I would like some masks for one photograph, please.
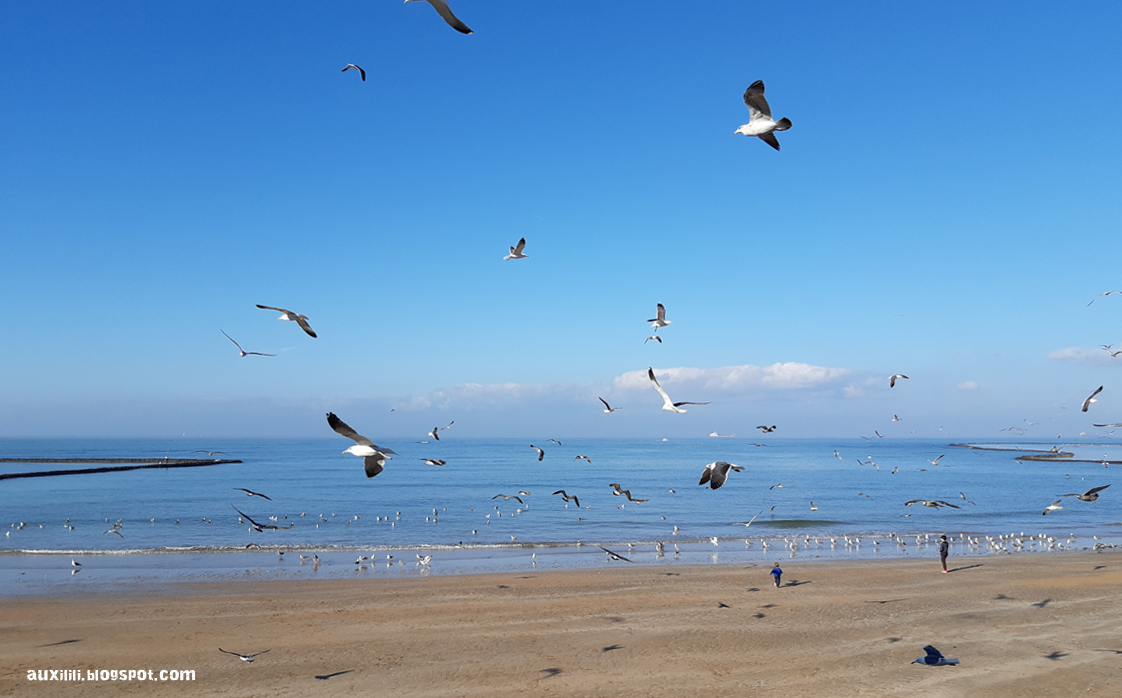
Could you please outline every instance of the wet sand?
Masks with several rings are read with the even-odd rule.
[[[236,696],[377,695],[412,696],[733,696],[762,695],[863,696],[1122,696],[1122,551],[951,558],[951,574],[940,574],[937,560],[789,562],[780,589],[771,585],[768,565],[634,566],[616,561],[599,569],[391,579],[196,583],[115,593],[0,598],[0,696],[211,695]],[[195,670],[195,682],[33,682],[26,679],[28,669],[108,669]],[[957,668],[911,665],[929,643],[962,662]],[[271,650],[249,665],[217,648],[246,653]]]

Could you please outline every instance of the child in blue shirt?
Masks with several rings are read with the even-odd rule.
[[[782,570],[779,565],[779,563],[775,563],[773,567],[770,572],[774,579],[774,583],[777,588],[781,586],[781,580]]]

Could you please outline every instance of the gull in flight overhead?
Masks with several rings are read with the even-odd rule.
[[[111,533],[115,534],[122,538],[123,538],[123,534],[116,528],[111,528],[103,533],[103,535]]]
[[[601,396],[597,398],[603,403],[605,407],[604,412],[609,414],[623,408],[612,408]]]
[[[960,496],[964,501],[973,505],[977,505],[973,501],[969,500],[963,492],[960,492]]]
[[[647,337],[644,342],[644,344],[652,340],[656,341],[660,344],[662,344],[662,338],[656,334]]]
[[[1122,423],[1112,423],[1110,424],[1093,424],[1094,427],[1107,428],[1115,428],[1122,427]]]
[[[684,413],[688,410],[680,409],[681,405],[702,405],[711,404],[708,402],[672,402],[669,396],[656,380],[653,368],[649,367],[648,372],[648,376],[653,385],[664,401],[662,408],[664,410],[679,413]]]
[[[269,497],[263,494],[251,491],[251,490],[243,488],[232,488],[236,490],[241,491],[246,493],[248,497],[253,497],[255,496],[260,497],[269,501],[273,501]]]
[[[743,99],[750,113],[750,120],[748,124],[741,125],[734,133],[758,137],[779,152],[780,146],[774,132],[789,130],[792,126],[792,122],[787,118],[783,118],[778,121],[773,120],[770,107],[765,98],[765,88],[762,80],[757,80],[748,87],[744,94]]]
[[[232,505],[231,505],[239,515],[245,518],[254,529],[255,531],[260,533],[264,530],[285,530],[293,528],[295,524],[293,523],[287,526],[282,526],[271,524],[262,524],[258,523]]]
[[[250,355],[254,355],[268,357],[274,357],[278,355],[274,354],[269,354],[257,352],[245,352],[242,348],[235,340],[222,330],[219,331],[238,348],[240,355],[243,358]]]
[[[895,374],[889,377],[890,383],[890,388],[894,388],[896,383],[897,379],[909,379],[909,377],[903,374]]]
[[[916,503],[919,503],[926,507],[934,508],[947,507],[958,509],[961,507],[941,500],[927,500],[917,499],[904,503],[905,506],[910,506]]]
[[[944,455],[940,455],[940,456],[933,460],[928,459],[929,463],[934,466],[938,465],[939,461],[943,458],[945,454]]]
[[[747,522],[737,522],[732,525],[743,525],[747,527],[750,527],[757,517],[763,513],[762,510],[755,515]]]
[[[439,428],[434,426],[433,430],[427,434],[435,440],[439,442],[439,433],[438,435]]]
[[[512,259],[521,259],[529,257],[523,251],[527,242],[523,236],[515,246],[510,247],[510,253],[502,259],[505,261]]]
[[[647,322],[653,323],[652,326],[657,331],[657,329],[667,326],[673,322],[665,320],[666,311],[662,303],[657,303],[656,318],[648,319]]]
[[[932,666],[952,666],[960,664],[958,659],[953,659],[945,658],[943,654],[933,646],[928,645],[923,648],[927,656],[918,658],[912,662]]]
[[[1091,502],[1096,501],[1099,497],[1099,492],[1109,487],[1111,485],[1107,485],[1093,488],[1082,494],[1077,493],[1060,495],[1062,497],[1077,497],[1080,501]]]
[[[895,422],[903,421],[898,417],[899,416],[894,414],[892,420],[890,421]]]
[[[227,651],[219,647],[219,651],[236,656],[244,662],[251,663],[255,660],[255,658],[270,651],[268,649],[261,652],[250,654],[242,654],[240,653]]]
[[[631,502],[638,504],[644,503],[650,501],[647,499],[637,499],[633,498],[629,490],[622,489],[620,483],[610,483],[609,486],[613,488],[613,496],[625,496]]]
[[[361,80],[365,82],[366,78],[366,74],[364,70],[360,66],[353,64],[349,64],[340,72],[346,72],[347,70],[354,69],[358,71],[360,75]]]
[[[542,449],[531,444],[530,447],[535,450],[538,454],[538,461],[541,462],[544,458],[544,452]]]
[[[563,445],[562,444],[560,441],[553,439],[549,439],[550,442],[555,444],[559,446],[559,447]]]
[[[295,321],[310,337],[317,338],[316,334],[308,322],[308,318],[304,315],[286,309],[261,305],[257,303],[256,308],[271,310],[282,313],[277,319],[283,321]]]
[[[633,561],[605,548],[602,546],[598,546],[602,550],[609,555],[612,560],[618,561],[633,562]]]
[[[1122,293],[1122,291],[1116,290],[1110,290],[1112,291],[1107,291],[1099,294],[1088,303],[1088,307],[1099,298],[1105,296],[1116,293]]]
[[[505,502],[512,499],[517,500],[520,504],[524,504],[523,500],[517,496],[509,496],[500,493],[491,498],[493,500],[499,498],[503,498]]]
[[[704,469],[699,482],[699,486],[708,483],[710,488],[714,490],[718,489],[724,485],[728,477],[729,471],[741,472],[745,467],[721,461],[717,461],[706,465]]]
[[[1089,397],[1085,399],[1082,405],[1081,412],[1087,412],[1091,404],[1097,402],[1096,396],[1103,390],[1103,386],[1101,384]]]
[[[580,503],[576,495],[568,495],[565,490],[559,490],[552,493],[554,495],[562,495],[564,501],[566,502],[573,501],[579,509]]]
[[[783,488],[783,483],[779,483],[770,487],[769,486],[769,491],[775,489],[779,488]]]
[[[198,450],[194,453],[204,453],[210,456],[219,455],[228,455],[223,452],[219,451],[212,451]]]
[[[1043,511],[1042,515],[1047,515],[1048,511],[1062,510],[1061,500],[1056,500]]]
[[[448,5],[442,0],[427,0],[429,3],[451,27],[464,34],[473,34],[472,30],[454,15]],[[403,0],[407,3],[415,0]]]
[[[755,428],[762,430],[763,433],[770,433],[774,432],[777,426],[773,425],[769,427],[765,425],[760,425]]]
[[[341,435],[353,440],[357,443],[347,449],[343,453],[349,453],[364,459],[365,472],[368,478],[373,478],[384,470],[385,460],[392,460],[389,455],[396,455],[394,450],[386,448],[380,448],[370,440],[356,432],[333,413],[328,412],[327,417],[328,422],[332,429]]]
[[[577,455],[579,456],[575,456],[574,460],[584,460],[588,462],[591,466],[591,461],[589,457],[582,455]]]
[[[451,428],[454,424],[454,420],[451,420],[449,424],[444,427],[440,428],[443,430],[447,430]]]
[[[442,466],[446,465],[446,460],[436,459],[424,458],[419,460],[424,461],[427,465],[436,466]]]
[[[810,505],[810,507],[811,511],[816,511],[819,509],[818,508],[811,500]]]
[[[842,457],[836,449],[833,452],[834,457],[835,457],[840,461],[844,459]]]

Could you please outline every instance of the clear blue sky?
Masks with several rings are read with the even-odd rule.
[[[778,424],[785,436],[937,435],[987,436],[1030,419],[1039,437],[1092,432],[1091,422],[1122,421],[1122,357],[1110,358],[1098,344],[1122,345],[1122,295],[1091,298],[1122,286],[1121,6],[1115,3],[801,3],[767,7],[747,2],[512,2],[453,0],[452,9],[477,32],[467,37],[449,29],[427,3],[363,0],[342,5],[289,2],[53,2],[0,4],[0,286],[6,310],[0,340],[0,436],[331,436],[322,414],[331,409],[371,438],[416,436],[454,419],[463,436],[692,436],[717,431],[748,437],[758,423]],[[755,79],[764,79],[774,115],[793,120],[780,152],[732,132],[749,117],[740,96]],[[713,400],[682,415],[669,414],[640,373],[654,365],[674,400]],[[320,337],[315,341],[254,303],[292,308],[309,316]],[[664,344],[644,343],[658,301],[669,309]],[[249,350],[279,353],[276,359],[240,358],[220,328]],[[1087,415],[1078,414],[1079,402],[1101,383],[1107,388]],[[523,235],[529,259],[503,262],[503,254]],[[600,395],[625,408],[609,417],[598,408]],[[349,62],[365,67],[368,81],[340,70]],[[899,371],[912,377],[889,391],[886,377]]]

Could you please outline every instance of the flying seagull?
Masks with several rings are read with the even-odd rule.
[[[699,482],[699,486],[708,483],[710,488],[714,490],[718,489],[724,485],[727,479],[730,470],[737,472],[743,471],[744,467],[721,461],[716,461],[705,466]]]
[[[573,501],[577,507],[581,507],[580,506],[579,500],[576,495],[569,496],[565,490],[559,490],[552,493],[554,495],[560,494],[565,502]]]
[[[308,322],[308,318],[304,315],[286,309],[261,305],[257,304],[257,308],[276,311],[282,313],[278,320],[287,321],[295,321],[310,337],[317,338],[316,334]]]
[[[353,64],[349,64],[340,72],[346,72],[347,70],[354,69],[358,71],[360,75],[361,80],[365,82],[366,78],[366,74],[364,70],[360,66]]]
[[[464,34],[473,34],[472,30],[454,15],[448,5],[442,0],[426,0],[451,27]],[[407,3],[415,0],[403,0]]]
[[[512,259],[521,259],[526,258],[529,256],[523,253],[526,243],[525,237],[523,236],[515,246],[510,247],[510,253],[502,259],[505,261]]]
[[[1112,291],[1107,291],[1099,294],[1088,303],[1088,307],[1096,300],[1101,297],[1116,293],[1122,293],[1122,291],[1116,290],[1110,290]]]
[[[644,344],[652,340],[656,341],[660,344],[662,344],[662,340],[661,337],[656,334],[655,335],[649,336],[645,339]]]
[[[940,455],[940,456],[933,460],[928,459],[928,462],[934,466],[938,465],[939,461],[943,458],[945,454],[944,455]]]
[[[672,323],[672,321],[668,321],[664,318],[666,313],[664,305],[658,302],[656,312],[656,318],[648,319],[647,322],[651,322],[653,327],[656,329],[667,326]]]
[[[757,80],[748,87],[744,94],[743,99],[750,113],[750,120],[748,124],[741,125],[734,133],[758,137],[776,150],[780,151],[780,145],[774,132],[789,130],[792,126],[792,122],[787,118],[783,118],[778,121],[773,120],[770,107],[765,98],[765,88],[762,80]]]
[[[241,357],[243,358],[249,355],[253,355],[269,357],[274,357],[278,355],[274,354],[269,354],[257,352],[245,352],[242,348],[235,340],[222,330],[219,331],[230,340],[238,349]]]
[[[504,501],[508,501],[512,499],[517,500],[520,504],[524,504],[523,500],[517,496],[509,496],[500,493],[500,494],[493,496],[492,500],[503,497]]]
[[[1111,485],[1107,485],[1093,488],[1082,494],[1077,493],[1060,495],[1062,497],[1077,497],[1080,501],[1091,502],[1096,501],[1099,497],[1099,492],[1109,487]]]
[[[973,505],[977,505],[973,501],[969,500],[963,492],[960,492],[960,497],[965,501]]]
[[[446,460],[436,459],[422,458],[424,459],[418,459],[424,461],[427,465],[438,466],[442,466],[446,465]]]
[[[764,434],[765,433],[770,433],[774,432],[777,426],[773,425],[769,427],[765,425],[760,425],[755,428],[762,430]]]
[[[903,374],[895,374],[889,377],[890,383],[890,388],[894,388],[896,383],[897,379],[909,379],[909,377]]]
[[[1082,405],[1081,412],[1087,412],[1091,404],[1097,402],[1096,396],[1103,390],[1103,386],[1101,384],[1089,397],[1085,399]]]
[[[638,504],[648,502],[648,499],[637,499],[633,498],[629,490],[622,489],[620,483],[610,483],[610,485],[613,489],[613,496],[625,496],[631,502]]]
[[[236,656],[244,662],[251,663],[259,656],[272,650],[266,650],[261,652],[250,654],[239,654],[241,653],[227,651],[221,648],[218,648],[220,652],[230,654]]]
[[[604,404],[605,408],[604,412],[609,414],[617,410],[623,408],[612,408],[601,396],[597,398]]]
[[[123,534],[116,528],[111,528],[103,533],[103,535],[111,533],[115,534],[122,538],[123,538]]]
[[[755,515],[747,522],[737,522],[732,525],[743,525],[749,528],[751,525],[759,515],[763,513],[762,510]]]
[[[664,410],[679,413],[684,413],[688,410],[680,409],[681,405],[702,405],[711,404],[708,402],[672,402],[670,398],[657,381],[654,373],[653,368],[649,367],[648,372],[648,377],[653,384],[657,392],[660,394],[664,401],[662,408]]]
[[[629,562],[633,562],[633,561],[605,548],[602,546],[598,546],[602,550],[609,555],[612,560]]]
[[[957,505],[940,500],[927,500],[917,499],[904,503],[905,506],[910,506],[916,503],[921,503],[923,506],[932,508],[947,507],[958,509],[961,508]]]
[[[911,663],[918,663],[930,666],[951,666],[959,664],[959,660],[945,658],[943,654],[933,646],[928,645],[923,648],[927,656],[918,658]]]
[[[250,524],[256,532],[261,532],[264,530],[284,530],[293,528],[295,524],[293,523],[287,526],[282,526],[271,524],[259,524],[247,515],[231,505],[239,515],[245,518]]]
[[[434,427],[432,431],[427,434],[432,437],[434,440],[439,441],[439,435],[438,433],[439,429],[438,427]]]
[[[241,491],[246,493],[249,498],[255,496],[260,497],[269,501],[273,501],[269,497],[263,494],[254,492],[248,489],[242,488],[232,488],[236,490]]]
[[[1122,423],[1113,423],[1109,424],[1092,424],[1096,427],[1107,428],[1115,428],[1122,427]]]
[[[1041,515],[1047,515],[1048,511],[1062,510],[1061,500],[1056,500],[1043,511]]]
[[[549,441],[559,446],[562,446],[562,443],[560,441],[551,438]]]
[[[449,424],[444,427],[440,428],[443,430],[447,430],[451,428],[454,424],[454,420],[451,420]]]
[[[357,443],[347,449],[342,453],[349,453],[364,459],[365,472],[368,478],[373,478],[384,470],[385,460],[391,460],[388,454],[396,455],[394,450],[386,448],[381,448],[365,437],[360,435],[333,413],[328,412],[327,417],[328,423],[333,430],[341,435],[353,440]]]
[[[591,462],[590,457],[582,455],[578,455],[576,456],[575,456],[574,460],[584,460],[588,462],[591,466]]]
[[[210,456],[219,455],[217,454],[224,455],[228,455],[223,452],[219,451],[212,451],[198,450],[194,453],[204,453]]]
[[[535,450],[538,454],[538,461],[541,462],[544,458],[544,450],[531,444],[530,447]]]

